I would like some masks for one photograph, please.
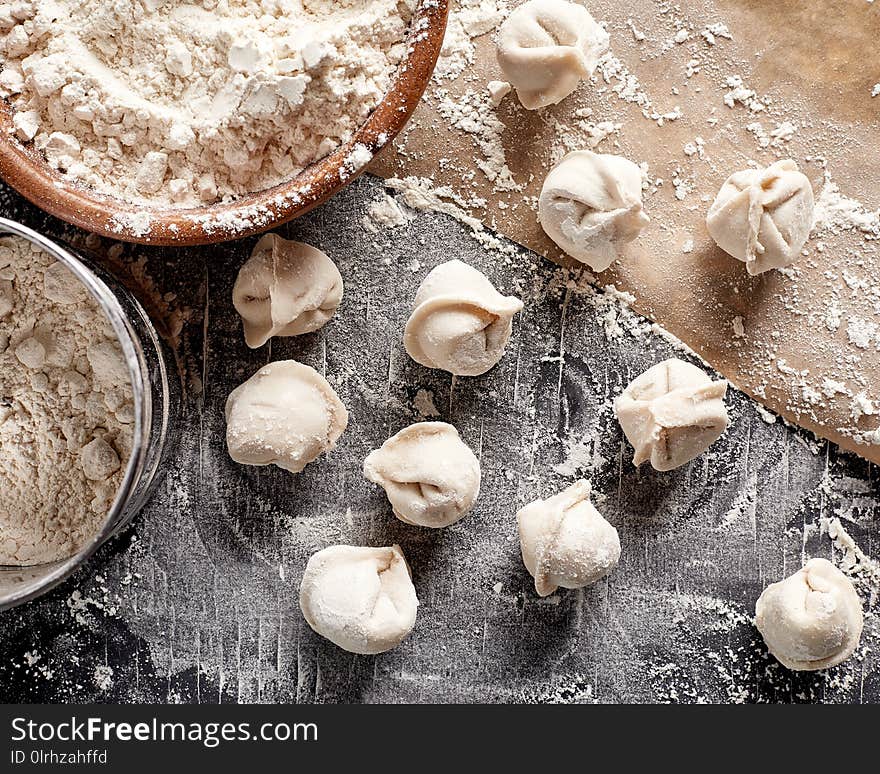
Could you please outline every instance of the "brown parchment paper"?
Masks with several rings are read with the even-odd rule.
[[[853,405],[858,395],[880,404],[880,336],[861,347],[851,341],[849,326],[880,325],[880,243],[851,230],[813,237],[793,272],[748,276],[743,265],[716,247],[704,228],[705,212],[724,179],[734,170],[787,157],[794,158],[812,182],[818,199],[828,173],[843,193],[874,211],[880,204],[880,97],[871,97],[872,86],[880,80],[880,5],[860,0],[730,0],[671,3],[635,0],[627,3],[593,2],[588,6],[596,19],[607,23],[613,53],[636,76],[657,115],[681,108],[681,118],[659,124],[643,115],[643,107],[619,97],[599,74],[559,105],[540,112],[524,111],[511,93],[495,111],[505,126],[502,139],[508,165],[522,191],[498,191],[473,162],[481,157],[475,135],[454,129],[436,110],[445,89],[454,99],[503,77],[496,64],[491,33],[475,39],[475,61],[456,80],[434,83],[394,152],[379,158],[371,170],[387,177],[414,175],[432,178],[436,185],[449,185],[467,199],[483,196],[488,204],[473,213],[505,235],[563,264],[567,261],[538,226],[533,205],[549,167],[571,146],[589,147],[587,132],[577,127],[577,111],[592,110],[589,121],[618,121],[622,128],[594,149],[648,163],[650,180],[663,182],[646,193],[645,206],[652,219],[622,261],[596,277],[599,285],[611,284],[635,296],[634,308],[675,334],[736,385],[773,411],[873,461],[880,462],[880,444],[867,442],[880,422],[878,414],[859,416]],[[727,76],[739,76],[767,107],[762,112],[724,104]],[[797,126],[791,139],[762,149],[750,126],[759,121],[766,133],[785,120]],[[719,38],[710,46],[700,31],[717,21],[726,24],[733,39]],[[703,138],[703,154],[686,155],[683,146]],[[689,38],[679,45],[672,39],[680,28],[689,29]],[[745,336],[734,336],[733,320],[742,317]],[[687,78],[688,63],[696,60],[699,71]],[[632,26],[646,37],[638,41]]]

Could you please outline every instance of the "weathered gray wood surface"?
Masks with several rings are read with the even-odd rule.
[[[562,273],[523,249],[506,258],[479,246],[464,227],[442,215],[422,214],[409,226],[371,236],[360,224],[367,205],[382,189],[375,179],[362,179],[325,206],[282,230],[282,234],[321,246],[338,263],[345,280],[345,296],[339,315],[318,334],[279,340],[256,352],[246,349],[230,299],[233,278],[254,240],[200,249],[174,250],[126,248],[127,257],[147,256],[147,270],[162,293],[177,293],[175,304],[192,310],[180,347],[191,376],[180,450],[157,495],[129,532],[103,548],[89,567],[48,597],[0,617],[0,689],[6,701],[366,702],[431,701],[796,701],[877,702],[880,698],[877,616],[869,615],[860,656],[827,673],[792,675],[769,658],[749,618],[762,586],[796,570],[805,556],[837,556],[819,521],[836,515],[867,554],[877,549],[880,493],[877,468],[790,428],[764,422],[753,403],[734,390],[729,398],[734,424],[712,451],[686,468],[665,475],[633,468],[609,401],[642,368],[680,351],[621,310],[613,298],[566,289]],[[415,632],[396,650],[374,658],[347,654],[313,634],[300,615],[296,598],[301,571],[311,552],[332,543],[401,544],[410,561],[421,606]],[[296,477],[280,470],[236,466],[225,453],[223,407],[228,392],[268,360],[292,357],[328,375],[352,414],[338,449]],[[502,290],[520,294],[526,304],[503,362],[484,377],[457,380],[414,364],[402,350],[401,333],[415,288],[430,267],[455,256],[485,271]],[[401,427],[419,418],[417,391],[430,391],[441,418],[454,423],[482,460],[483,487],[476,511],[449,529],[430,532],[395,521],[380,490],[360,477],[364,455]],[[568,484],[577,474],[592,479],[603,513],[620,531],[624,553],[615,574],[591,588],[539,600],[520,560],[514,514],[519,505]],[[73,233],[0,187],[0,212],[57,236]]]

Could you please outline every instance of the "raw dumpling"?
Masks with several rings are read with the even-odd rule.
[[[415,297],[414,309],[405,327],[404,342],[406,350],[414,360],[423,365],[448,371],[456,375],[475,376],[485,373],[501,359],[512,330],[512,317],[523,308],[523,303],[515,297],[501,295],[482,273],[458,260],[453,260],[435,267],[422,282]]]
[[[275,465],[296,474],[321,454],[332,449],[348,423],[348,413],[329,383],[311,367],[292,360],[271,362],[233,391],[228,397],[225,410],[227,425],[226,441],[229,454],[235,462],[252,465]]]
[[[711,237],[727,253],[745,263],[749,275],[756,275],[774,268],[784,267],[794,262],[806,242],[813,225],[814,194],[808,178],[799,171],[796,163],[791,160],[781,160],[762,170],[748,169],[734,173],[723,184],[707,215],[706,224]]]
[[[436,528],[448,526],[464,517],[472,508],[479,494],[481,475],[479,461],[452,425],[442,422],[420,422],[404,428],[367,457],[364,463],[364,476],[385,489],[395,515],[407,524]]]
[[[633,463],[637,466],[648,460],[657,471],[666,471],[684,465],[708,449],[721,435],[730,423],[723,399],[728,388],[725,380],[714,381],[698,367],[677,359],[669,359],[652,367],[631,382],[615,402],[614,409],[625,435],[635,449]]]
[[[262,237],[257,243],[250,257],[240,270],[233,289],[233,304],[242,318],[246,343],[251,348],[261,347],[272,336],[292,336],[312,332],[322,327],[334,314],[341,301],[343,293],[343,281],[337,267],[325,253],[307,244],[284,239],[271,232]]]
[[[863,615],[861,603],[849,579],[826,559],[812,559],[793,575],[766,588],[757,601],[755,622],[771,654],[789,669],[810,671],[829,668],[846,660],[858,646],[863,626]]]
[[[551,594],[559,587],[571,589],[587,586],[608,575],[617,565],[621,551],[617,530],[601,516],[589,500],[591,488],[587,481],[581,479],[555,496],[530,503],[517,513],[519,533],[524,564],[535,580],[536,591],[542,597]]]
[[[415,623],[418,601],[408,565],[399,546],[377,548],[333,545],[312,555],[307,564],[300,589],[300,606],[306,621],[313,630],[346,651],[361,654],[377,654],[394,648],[409,634]]]
[[[635,239],[649,220],[642,208],[642,175],[638,166],[621,156],[594,153],[585,150],[570,152],[551,170],[544,182],[538,204],[539,221],[546,234],[566,253],[596,271],[603,271],[619,258],[628,243]]]
[[[526,109],[535,109],[558,103],[576,89],[581,79],[589,77],[595,69],[600,56],[608,49],[609,36],[583,6],[566,0],[530,0],[512,11],[501,26],[497,39],[497,59],[506,78],[516,90],[521,103]]]

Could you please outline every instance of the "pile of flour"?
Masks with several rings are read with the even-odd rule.
[[[21,238],[0,238],[0,565],[30,565],[67,558],[88,542],[99,530],[118,489],[131,446],[133,407],[129,374],[110,324],[79,281],[60,263]]]
[[[102,192],[133,201],[190,206],[235,198],[283,182],[348,140],[382,98],[406,49],[405,38],[416,0],[67,0],[16,0],[0,4],[0,95],[13,105],[15,131],[20,141],[36,145],[55,169]]]

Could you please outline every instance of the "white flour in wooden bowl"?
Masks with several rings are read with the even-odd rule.
[[[30,565],[59,560],[73,555],[99,531],[118,489],[130,452],[133,423],[133,405],[129,374],[110,323],[83,286],[67,268],[23,239],[0,237],[0,565]]]
[[[126,200],[192,207],[256,192],[289,179],[348,140],[383,97],[406,50],[405,38],[416,0],[43,0],[13,0],[0,4],[0,96],[12,103],[16,138],[39,149],[53,168],[97,190]]]

